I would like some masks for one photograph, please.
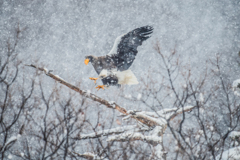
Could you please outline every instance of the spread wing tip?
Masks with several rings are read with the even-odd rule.
[[[146,29],[147,27],[147,29],[152,31],[154,29],[153,26],[147,25],[148,26],[144,26]]]
[[[147,25],[147,26],[140,27],[139,29],[144,32],[148,32],[153,31],[154,28],[151,26]]]
[[[151,26],[147,25],[148,26],[144,26],[137,29],[138,32],[141,37],[145,39],[146,38],[147,39],[151,37],[151,36],[149,35],[153,33],[153,29],[155,29]]]

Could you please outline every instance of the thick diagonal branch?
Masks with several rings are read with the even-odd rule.
[[[45,72],[46,75],[50,77],[64,85],[77,92],[84,96],[102,104],[109,108],[118,110],[120,112],[126,115],[130,115],[129,114],[126,109],[120,106],[114,102],[110,102],[91,93],[87,93],[86,91],[82,90],[75,86],[67,82],[58,76],[51,73],[50,72],[48,69],[39,67],[36,66],[31,64],[32,65],[26,65],[37,69],[41,71]],[[150,126],[154,126],[155,124],[146,119],[139,117],[131,117],[133,118],[150,127]]]

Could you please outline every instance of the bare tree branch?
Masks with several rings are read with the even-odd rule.
[[[86,91],[82,90],[75,86],[67,82],[58,76],[51,73],[50,73],[51,71],[47,70],[49,69],[38,67],[37,66],[30,64],[32,65],[26,65],[37,69],[41,71],[45,72],[46,75],[50,77],[64,85],[77,92],[84,96],[102,104],[109,108],[118,110],[120,112],[126,115],[132,114],[132,116],[131,117],[146,125],[150,127],[153,126],[159,125],[159,122],[156,121],[159,121],[155,119],[155,120],[150,117],[147,116],[140,113],[135,114],[135,113],[131,111],[129,112],[124,108],[120,106],[114,102],[110,102],[97,96],[96,95],[91,93],[87,93]]]

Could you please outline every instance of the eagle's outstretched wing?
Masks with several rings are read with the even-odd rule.
[[[153,32],[153,27],[149,26],[145,26],[143,27],[137,28],[130,32],[121,36],[120,36],[115,40],[114,45],[112,49],[109,53],[108,56],[112,56],[111,57],[115,64],[118,70],[122,71],[126,70],[130,67],[133,62],[138,51],[137,52],[137,47],[143,44],[142,43],[142,42],[149,38],[151,33]]]

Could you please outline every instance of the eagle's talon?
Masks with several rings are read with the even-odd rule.
[[[94,83],[96,83],[96,81],[98,78],[89,77],[90,80],[94,80]]]
[[[99,90],[102,89],[104,90],[105,88],[104,89],[105,85],[99,85],[95,88]]]

